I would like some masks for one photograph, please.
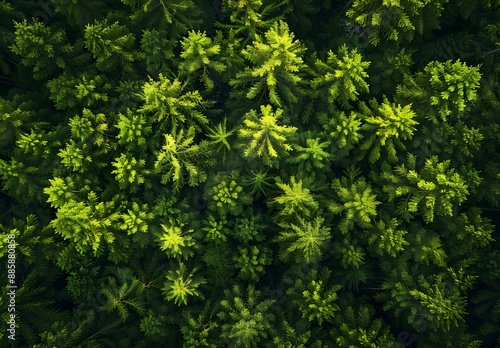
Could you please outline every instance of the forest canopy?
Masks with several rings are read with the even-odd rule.
[[[367,347],[500,347],[500,1],[496,0],[120,0],[0,0],[0,258],[2,262],[0,303],[2,347],[276,347],[280,348]]]

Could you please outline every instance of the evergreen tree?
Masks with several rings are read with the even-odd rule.
[[[242,51],[243,56],[253,65],[239,72],[234,79],[230,81],[230,85],[237,88],[236,98],[244,96],[249,99],[257,99],[258,104],[268,103],[274,106],[287,109],[297,102],[303,93],[301,71],[306,67],[302,58],[305,50],[289,31],[288,25],[282,21],[278,21],[262,36],[257,34],[254,42]]]
[[[243,153],[245,157],[249,158],[262,157],[265,165],[270,166],[276,166],[280,157],[285,155],[287,152],[292,150],[291,144],[286,143],[287,139],[297,131],[297,128],[292,126],[281,126],[276,123],[283,113],[283,110],[278,109],[273,114],[271,105],[260,106],[261,115],[257,116],[256,110],[249,111],[245,116],[244,123],[245,127],[239,129],[239,135],[241,139],[250,139],[250,143],[245,145]]]

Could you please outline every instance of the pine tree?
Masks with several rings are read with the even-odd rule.
[[[210,154],[207,143],[203,141],[197,144],[194,143],[195,135],[195,128],[190,126],[186,133],[183,129],[173,134],[165,134],[165,143],[158,155],[155,164],[155,172],[161,175],[161,180],[163,184],[173,181],[173,188],[177,191],[187,183],[191,186],[196,186],[206,180],[206,174],[202,168],[215,162],[209,158]]]
[[[128,31],[127,27],[121,25],[117,22],[108,25],[107,19],[103,21],[97,21],[93,24],[87,24],[85,28],[85,46],[92,54],[96,61],[98,69],[102,71],[108,71],[114,68],[121,63],[123,72],[128,73],[132,72],[133,68],[131,64],[136,58],[136,52],[133,51],[135,40],[135,36]]]
[[[55,75],[66,67],[67,60],[72,52],[73,48],[67,41],[65,30],[59,30],[53,33],[50,27],[46,27],[43,23],[34,21],[34,22],[23,21],[15,23],[15,42],[10,48],[12,52],[22,57],[21,62],[24,66],[33,67],[33,78],[37,80],[43,80]]]
[[[251,347],[257,347],[262,338],[266,339],[272,331],[271,323],[274,317],[269,310],[274,301],[270,299],[260,301],[261,291],[255,290],[252,286],[248,286],[246,293],[242,294],[239,286],[235,286],[230,290],[224,290],[224,298],[220,303],[223,309],[218,314],[221,321],[222,337],[231,340],[236,346]]]
[[[321,260],[331,238],[330,233],[330,228],[323,225],[324,221],[323,217],[317,216],[311,221],[298,218],[299,223],[279,224],[284,230],[281,231],[277,239],[282,249],[280,254],[282,259],[286,260],[293,256],[294,263],[300,263],[303,261],[309,264],[314,264]]]
[[[445,0],[435,1],[431,2],[423,0],[385,1],[369,0],[356,0],[350,6],[347,15],[351,20],[365,28],[368,32],[368,38],[373,45],[377,45],[381,39],[392,40],[400,42],[411,41],[414,37],[415,33],[422,35],[424,32],[439,28],[439,18],[444,8]]]
[[[325,89],[328,94],[328,102],[331,103],[337,102],[346,109],[350,108],[350,102],[358,100],[359,93],[369,93],[369,84],[364,80],[368,78],[368,74],[365,70],[370,66],[370,62],[362,61],[362,55],[358,53],[356,49],[349,51],[347,46],[343,45],[338,51],[337,56],[333,51],[329,50],[326,63],[318,59],[315,63],[319,76],[313,80],[311,86],[315,89],[314,94],[321,94]]]
[[[251,46],[247,46],[242,52],[243,56],[253,65],[239,72],[234,79],[229,82],[236,90],[235,97],[245,97],[249,99],[257,99],[258,104],[268,103],[279,108],[290,109],[300,98],[303,93],[301,71],[306,67],[302,59],[305,49],[294,37],[289,31],[288,25],[282,20],[272,26],[263,36],[257,34]]]
[[[454,168],[450,168],[450,161],[439,162],[436,156],[427,159],[419,174],[416,170],[416,156],[408,154],[407,166],[403,165],[395,167],[394,172],[387,164],[383,166],[383,176],[387,183],[383,188],[387,195],[390,202],[397,200],[400,197],[405,197],[404,201],[399,199],[397,211],[404,220],[409,220],[414,214],[418,212],[422,215],[425,222],[429,223],[433,221],[435,215],[444,216],[454,216],[456,207],[466,200],[469,193],[468,183],[458,174]]]
[[[175,304],[179,306],[182,304],[187,305],[189,297],[198,297],[204,299],[203,294],[199,292],[198,287],[206,282],[204,279],[195,275],[197,268],[193,268],[191,272],[188,272],[186,267],[183,262],[179,262],[179,267],[175,270],[169,270],[166,276],[166,281],[162,290],[167,300],[173,300]]]
[[[341,220],[337,226],[343,234],[346,234],[356,226],[365,229],[371,228],[373,224],[373,220],[377,214],[377,206],[381,203],[375,199],[378,197],[373,193],[371,185],[367,183],[364,178],[360,178],[354,181],[354,175],[349,178],[344,176],[340,179],[334,179],[331,185],[337,196],[336,200],[331,202],[328,208],[333,213],[342,216]]]
[[[183,50],[180,56],[183,60],[179,65],[180,77],[187,76],[189,77],[198,76],[199,80],[203,83],[207,91],[211,91],[214,87],[213,72],[222,73],[225,69],[227,67],[216,58],[220,51],[220,45],[212,42],[211,38],[207,37],[205,33],[190,31],[187,37],[182,40],[181,43]]]
[[[158,82],[151,79],[143,85],[143,92],[139,95],[145,104],[139,109],[142,112],[153,114],[156,122],[167,120],[172,127],[167,131],[175,130],[182,124],[187,123],[188,126],[196,126],[208,124],[208,119],[202,112],[211,104],[204,100],[198,91],[188,92],[184,91],[186,83],[182,83],[176,79],[172,81],[165,77],[160,73]]]
[[[363,103],[360,106],[360,117],[364,122],[360,130],[367,131],[361,144],[360,149],[364,152],[369,152],[368,158],[371,163],[375,163],[380,158],[382,149],[385,149],[387,154],[386,158],[391,163],[398,162],[397,149],[405,150],[406,148],[402,140],[408,140],[412,137],[418,123],[413,119],[417,116],[411,109],[411,105],[407,105],[403,107],[400,105],[392,104],[384,97],[383,102],[379,105],[373,98],[370,102],[370,107]]]
[[[314,198],[309,189],[304,187],[302,180],[297,180],[292,176],[290,179],[290,184],[281,183],[281,180],[277,182],[277,186],[285,192],[281,195],[276,197],[273,200],[278,206],[280,210],[279,214],[281,217],[293,220],[293,219],[303,217],[308,217],[314,214],[319,208],[319,204]]]
[[[245,116],[244,123],[245,127],[239,129],[239,135],[241,139],[250,139],[249,143],[245,145],[243,153],[244,157],[249,158],[262,157],[265,165],[272,167],[277,166],[279,158],[287,154],[293,148],[286,142],[298,129],[292,126],[281,126],[276,123],[284,111],[278,108],[274,114],[270,105],[260,107],[261,114],[259,118],[255,110],[249,111]]]

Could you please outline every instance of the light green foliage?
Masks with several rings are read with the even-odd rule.
[[[464,318],[466,314],[466,307],[467,303],[465,293],[468,289],[472,287],[475,277],[471,276],[465,276],[462,271],[457,273],[449,268],[448,275],[442,274],[437,274],[430,278],[420,275],[416,283],[408,273],[402,273],[399,277],[400,281],[396,281],[388,280],[382,285],[382,289],[391,293],[391,298],[386,301],[384,307],[385,311],[392,307],[397,316],[403,316],[414,328],[418,333],[428,328],[434,331],[445,333],[464,322]],[[397,277],[394,271],[392,277]]]
[[[265,18],[278,6],[265,0],[266,5],[262,0],[223,0],[223,11],[228,14],[230,21],[234,24],[229,27],[234,31],[234,33],[246,36],[250,39],[254,39],[256,34],[268,29],[277,21],[276,17]]]
[[[192,235],[194,230],[190,229],[188,230],[184,230],[185,224],[177,222],[171,221],[169,224],[161,224],[162,230],[159,236],[159,241],[160,249],[164,251],[169,258],[174,258],[187,260],[194,255],[193,249],[196,248],[196,243]]]
[[[242,54],[252,65],[239,72],[234,79],[230,81],[230,85],[235,87],[239,91],[237,95],[245,96],[249,99],[256,99],[259,104],[267,102],[277,107],[284,108],[297,102],[302,94],[301,86],[302,82],[301,71],[306,67],[302,59],[305,49],[294,37],[289,31],[288,25],[282,21],[278,21],[262,36],[256,34],[254,42],[243,50]]]
[[[83,173],[87,169],[92,161],[92,157],[90,155],[89,146],[86,144],[78,144],[71,139],[64,149],[61,149],[58,154],[61,159],[61,163],[72,171],[77,172]]]
[[[342,257],[341,264],[344,269],[360,269],[364,262],[365,253],[362,248],[344,242],[344,246],[340,250]]]
[[[398,86],[397,91],[397,97],[403,100],[413,101],[417,107],[415,110],[420,111],[423,117],[427,118],[434,124],[445,124],[460,119],[470,108],[472,104],[477,98],[477,90],[479,86],[481,75],[478,67],[470,67],[465,63],[449,60],[445,62],[439,62],[435,61],[428,63],[423,72],[412,75],[407,75],[402,85]]]
[[[456,226],[451,226],[451,230],[458,240],[468,249],[470,248],[485,247],[491,244],[494,240],[492,236],[494,230],[494,226],[488,218],[481,216],[481,211],[477,208],[472,208],[463,213],[458,217]]]
[[[364,0],[356,0],[351,3],[347,16],[354,22],[363,26],[368,33],[368,38],[371,43],[376,46],[382,38],[388,40],[401,41],[410,41],[414,38],[415,32],[419,34],[439,27],[439,18],[444,5],[448,0],[439,0],[435,1],[423,0],[388,0],[384,1]]]
[[[119,223],[120,215],[115,210],[113,202],[99,202],[96,194],[92,192],[88,196],[88,202],[79,202],[71,200],[65,203],[58,210],[55,218],[51,223],[56,233],[60,234],[65,239],[72,241],[76,251],[83,254],[91,250],[95,256],[102,251],[103,243],[112,243],[115,239],[113,230]]]
[[[179,189],[187,183],[190,186],[195,186],[206,180],[206,174],[203,167],[214,163],[213,159],[210,159],[210,153],[207,146],[208,144],[203,141],[198,144],[194,144],[195,135],[195,131],[194,127],[190,127],[186,132],[182,129],[176,133],[170,134],[165,134],[165,145],[163,145],[155,163],[155,172],[161,174],[161,180],[163,184],[173,181],[174,190],[179,191]]]
[[[249,285],[247,289],[246,294],[242,294],[240,287],[235,285],[231,290],[224,290],[224,300],[221,301],[222,311],[217,314],[221,321],[222,337],[232,340],[236,346],[247,347],[258,347],[261,340],[267,338],[272,329],[271,324],[274,315],[270,312],[270,308],[274,301],[270,299],[260,301],[261,292]]]
[[[367,183],[365,179],[361,178],[354,181],[354,178],[343,177],[340,179],[334,179],[332,183],[332,187],[337,196],[336,200],[331,202],[328,208],[331,212],[342,216],[341,220],[338,224],[338,227],[343,234],[346,234],[356,226],[365,229],[371,228],[374,217],[377,215],[377,206],[381,203],[375,199],[377,196],[372,191],[371,185]]]
[[[101,307],[104,311],[112,312],[117,311],[123,323],[124,323],[129,315],[129,309],[133,309],[137,313],[142,314],[145,310],[145,304],[142,298],[142,293],[145,289],[145,284],[131,274],[130,269],[117,269],[117,277],[108,277],[107,282],[102,289],[102,293],[106,302]]]
[[[204,299],[203,294],[199,292],[198,287],[206,282],[202,277],[196,276],[195,275],[197,268],[193,268],[191,272],[188,271],[184,263],[179,262],[179,267],[175,270],[169,270],[166,276],[166,280],[162,289],[163,293],[167,300],[173,301],[177,306],[188,305],[188,300],[192,297],[198,297]]]
[[[431,230],[420,224],[412,223],[409,227],[406,239],[412,247],[410,248],[406,248],[403,252],[403,256],[406,260],[410,258],[415,262],[419,264],[431,265],[432,264],[439,267],[446,267],[447,265],[448,256],[446,252],[443,248],[444,247],[441,236],[433,230]]]
[[[326,249],[331,238],[330,233],[330,228],[323,225],[324,221],[323,217],[317,216],[311,221],[298,218],[299,223],[281,224],[279,225],[285,229],[281,231],[277,239],[282,249],[280,254],[281,258],[286,260],[292,257],[295,263],[299,263],[304,262],[314,264],[318,262],[321,258]]]
[[[54,103],[56,109],[63,110],[73,108],[78,105],[78,106],[89,107],[101,101],[108,101],[108,96],[107,92],[111,87],[111,86],[103,75],[96,75],[86,72],[78,76],[72,76],[65,73],[54,79],[47,82],[50,93],[50,98]]]
[[[298,169],[299,171],[312,172],[318,169],[324,168],[325,166],[332,157],[332,155],[326,151],[331,143],[330,141],[322,141],[323,139],[319,137],[314,138],[314,134],[311,132],[304,132],[300,137],[305,146],[295,143],[291,145],[294,150],[294,156],[287,159],[287,162],[299,164]]]
[[[63,206],[67,202],[71,200],[76,200],[76,195],[74,194],[80,192],[75,189],[75,184],[71,177],[62,178],[58,177],[54,177],[53,179],[49,179],[50,185],[49,187],[44,188],[43,192],[50,197],[46,200],[48,201],[52,207],[59,208]]]
[[[155,121],[159,122],[165,119],[170,123],[172,131],[179,126],[188,122],[188,125],[207,124],[209,119],[201,112],[211,104],[204,100],[198,91],[188,92],[184,91],[186,84],[176,79],[172,81],[165,77],[160,73],[157,81],[151,79],[143,85],[143,90],[139,97],[145,102],[139,111],[149,113],[155,116]]]
[[[476,100],[477,97],[476,90],[479,86],[479,81],[481,77],[478,67],[470,67],[459,61],[453,62],[450,60],[443,63],[439,62],[432,62],[427,65],[424,70],[425,74],[429,81],[432,91],[430,98],[431,105],[436,106],[438,113],[432,120],[436,124],[439,117],[444,123],[450,115],[456,116],[461,115],[468,110],[470,103]]]
[[[332,322],[339,308],[337,304],[337,292],[341,289],[341,285],[328,285],[327,281],[331,273],[329,270],[323,269],[320,275],[316,269],[309,274],[305,284],[304,285],[301,279],[296,282],[295,287],[287,290],[287,294],[291,295],[298,289],[306,289],[301,291],[300,298],[296,302],[299,308],[302,318],[306,318],[311,322],[315,322],[321,326],[324,322]]]
[[[369,92],[369,84],[365,81],[368,77],[368,74],[365,70],[370,66],[370,62],[362,61],[363,56],[354,49],[349,51],[347,46],[343,45],[339,50],[337,55],[330,50],[326,62],[317,59],[315,63],[319,76],[312,81],[312,87],[317,89],[319,93],[325,88],[328,92],[328,101],[331,103],[337,102],[344,107],[349,108],[351,101],[357,101],[360,93],[365,93]]]
[[[373,245],[373,249],[375,253],[381,256],[386,254],[392,257],[396,257],[405,250],[405,246],[409,245],[409,243],[405,238],[405,234],[409,233],[400,226],[400,222],[395,218],[390,219],[384,215],[384,217],[377,222],[376,221],[374,233],[371,234],[369,238],[369,243]]]
[[[382,189],[387,193],[389,201],[394,201],[401,197],[404,199],[398,200],[398,206],[397,211],[405,220],[409,220],[413,214],[417,212],[421,213],[425,222],[429,223],[433,221],[435,215],[442,216],[453,216],[455,208],[463,202],[464,202],[469,194],[468,186],[462,176],[456,172],[454,168],[450,168],[450,161],[439,162],[436,156],[427,159],[419,174],[416,169],[416,157],[410,154],[408,156],[407,166],[404,165],[396,166],[394,171],[387,165],[383,166],[383,178],[389,182]]]
[[[250,246],[243,248],[238,248],[239,254],[233,258],[236,268],[239,269],[239,278],[246,280],[253,280],[255,281],[261,278],[265,271],[265,266],[269,265],[272,261],[271,256],[271,250],[265,247]]]
[[[214,336],[214,331],[218,328],[218,324],[209,317],[203,312],[194,318],[188,313],[186,316],[186,324],[180,328],[183,335],[184,340],[183,347],[198,348],[196,347],[205,348],[217,348],[215,341],[212,336]]]
[[[228,173],[226,172],[220,172],[214,176],[210,182],[207,196],[209,199],[209,209],[217,212],[222,216],[226,216],[228,213],[232,215],[237,216],[243,212],[244,206],[248,206],[252,201],[251,195],[243,191],[243,187],[239,183],[241,180],[238,171],[235,170]]]
[[[17,133],[21,132],[21,127],[26,124],[29,124],[34,114],[28,103],[19,104],[12,101],[0,98],[0,151],[4,152],[4,147],[13,141]]]
[[[143,204],[141,207],[138,203],[134,202],[132,205],[132,209],[128,209],[126,214],[121,215],[123,222],[120,226],[121,229],[127,231],[128,235],[134,234],[138,232],[144,233],[148,233],[148,222],[153,219],[153,214],[149,210],[147,204]]]
[[[204,222],[205,226],[201,229],[206,233],[204,238],[206,241],[213,242],[217,245],[227,240],[227,235],[228,230],[226,226],[227,224],[227,220],[223,218],[219,219],[210,214]]]
[[[187,37],[181,41],[182,51],[180,56],[183,60],[179,66],[180,75],[189,77],[198,75],[200,80],[208,91],[212,90],[214,87],[214,82],[209,69],[219,73],[223,72],[226,67],[225,65],[216,59],[220,51],[220,45],[213,43],[211,38],[207,37],[205,33],[190,31]]]
[[[362,123],[358,113],[352,111],[347,117],[344,112],[340,112],[329,118],[326,114],[322,115],[325,120],[323,127],[329,134],[337,148],[334,153],[335,157],[346,157],[347,155],[363,137],[361,130]]]
[[[285,332],[283,336],[278,336],[273,339],[273,342],[276,348],[305,348],[310,346],[307,345],[311,337],[311,331],[308,331],[299,335],[295,329],[285,320],[282,323]]]
[[[334,320],[335,325],[332,334],[338,347],[343,348],[359,347],[374,348],[384,347],[391,348],[401,348],[405,346],[396,340],[392,335],[389,326],[379,318],[375,318],[375,310],[370,306],[359,305],[359,306],[353,305],[354,299],[348,302],[342,303],[339,313]]]
[[[243,152],[244,157],[251,158],[262,157],[264,164],[276,168],[279,158],[284,156],[292,149],[291,145],[286,142],[298,129],[292,126],[281,126],[276,123],[284,111],[278,108],[274,114],[272,111],[272,107],[269,105],[260,107],[261,113],[258,117],[255,110],[252,110],[247,113],[243,122],[245,126],[239,129],[239,136],[243,141],[250,140],[245,146]]]
[[[293,175],[290,179],[290,184],[282,183],[280,179],[276,184],[284,193],[279,196],[274,198],[273,201],[278,204],[280,211],[279,215],[286,218],[292,219],[296,217],[308,217],[314,214],[319,208],[319,204],[314,198],[309,189],[303,187],[303,183],[302,180],[296,180]]]
[[[82,116],[76,116],[69,120],[69,124],[71,131],[72,138],[77,141],[96,145],[100,147],[106,142],[108,134],[108,125],[106,115],[99,113],[94,113],[85,107],[82,112]]]
[[[22,57],[21,62],[24,66],[33,67],[33,79],[42,80],[56,73],[57,71],[65,68],[67,58],[73,49],[71,45],[66,42],[66,35],[64,30],[60,30],[53,32],[50,27],[46,27],[42,22],[29,22],[23,19],[23,22],[17,22],[14,24],[15,28],[15,43],[10,48],[12,52]]]
[[[130,187],[131,191],[137,191],[139,185],[144,183],[145,177],[148,173],[148,171],[144,169],[145,163],[145,159],[140,159],[139,161],[130,154],[121,154],[121,156],[115,159],[115,160],[112,164],[116,169],[111,172],[115,177],[119,184],[122,189]]]
[[[360,149],[364,151],[369,151],[369,159],[371,163],[375,163],[381,157],[381,149],[385,149],[387,159],[390,163],[394,163],[398,161],[397,152],[397,148],[406,149],[402,140],[408,140],[412,137],[418,123],[413,119],[417,116],[411,109],[411,105],[407,105],[403,107],[389,102],[385,96],[383,102],[379,105],[375,99],[370,100],[370,108],[364,102],[360,106],[360,117],[365,122],[360,129],[368,133],[364,136],[364,140],[361,144]]]
[[[231,150],[231,146],[229,142],[229,138],[237,131],[235,129],[228,131],[226,125],[226,118],[224,118],[223,122],[218,124],[213,128],[208,127],[206,132],[207,136],[210,140],[209,141],[211,146],[215,147],[217,153],[222,153],[222,161],[225,162],[226,158],[226,153]]]
[[[217,193],[213,196],[213,200],[217,202],[215,206],[221,207],[225,205],[235,206],[238,198],[239,193],[244,189],[240,186],[233,180],[229,184],[225,181],[223,181],[217,185],[215,189]]]
[[[97,68],[102,71],[108,71],[112,69],[117,65],[121,63],[124,71],[131,71],[132,67],[131,63],[136,59],[136,53],[133,49],[135,42],[135,38],[133,34],[129,32],[128,28],[116,22],[112,24],[108,24],[107,20],[102,21],[95,21],[94,24],[87,24],[85,28],[85,47],[91,52],[97,63]]]
[[[131,149],[138,148],[146,146],[146,136],[153,130],[150,123],[145,115],[141,113],[136,113],[127,109],[126,115],[119,114],[119,120],[116,126],[120,131],[117,137],[119,144],[125,145],[127,149]]]

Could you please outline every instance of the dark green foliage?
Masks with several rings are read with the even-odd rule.
[[[318,0],[54,0],[50,1],[0,0],[0,259],[5,270],[2,274],[0,347],[278,347],[283,348],[378,347],[498,347],[500,311],[500,218],[500,5],[497,0]],[[15,342],[8,321],[15,314]]]

